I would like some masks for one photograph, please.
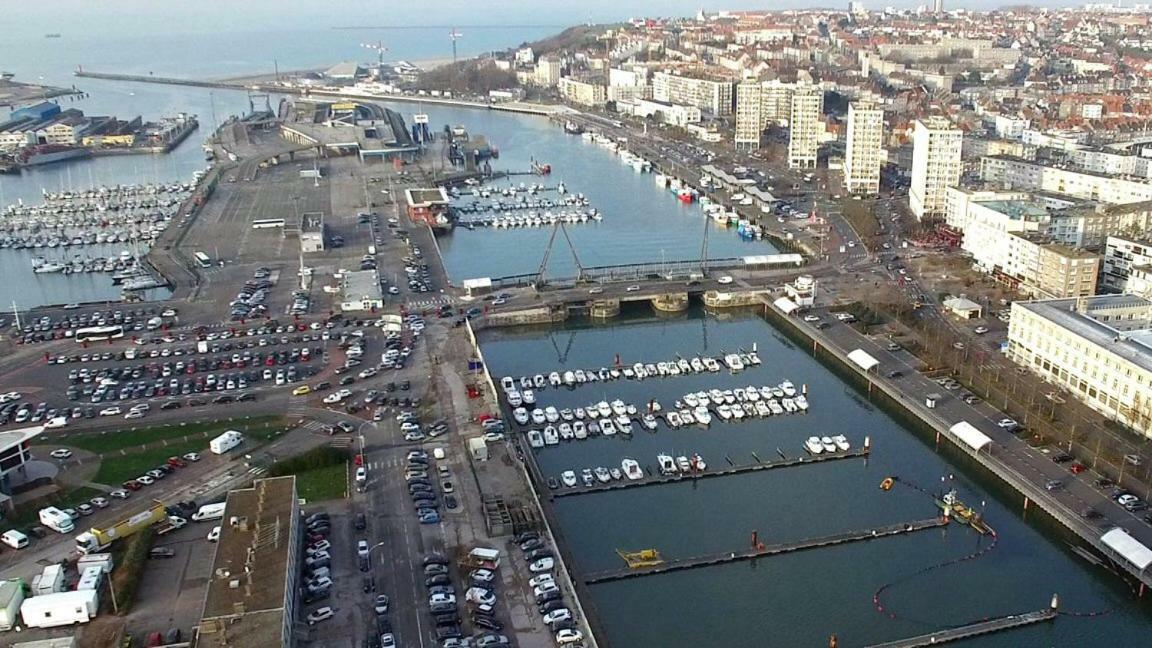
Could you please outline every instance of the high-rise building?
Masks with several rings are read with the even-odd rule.
[[[940,14],[944,12],[943,4],[943,0],[933,0],[933,13]]]
[[[912,175],[911,186],[909,192],[909,206],[919,220],[927,216],[943,216],[946,211],[946,188],[959,184],[962,168],[961,163],[963,132],[953,127],[947,119],[940,117],[931,117],[924,120],[916,120],[914,125]]]
[[[652,79],[653,91],[652,95],[655,100],[676,104],[695,106],[714,116],[731,115],[733,110],[734,86],[733,81],[707,79],[683,76],[666,72],[657,72]]]
[[[796,85],[773,80],[762,82],[744,82],[739,84],[736,89],[735,146],[737,150],[753,150],[759,148],[762,132],[770,122],[784,122],[790,119],[792,95]]]
[[[819,87],[806,85],[796,87],[792,95],[789,123],[790,130],[788,152],[788,167],[793,168],[815,168],[817,163],[817,153],[823,126],[821,116],[823,105],[823,92]]]
[[[879,187],[884,119],[883,110],[873,104],[864,102],[855,102],[849,105],[847,128],[846,152],[844,166],[844,181],[846,189],[849,193],[874,195],[879,193]]]

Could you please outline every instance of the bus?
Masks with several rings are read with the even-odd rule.
[[[252,221],[252,229],[281,228],[285,227],[285,218],[273,218],[271,219],[256,219]]]
[[[205,253],[201,252],[195,252],[194,257],[196,261],[201,267],[206,268],[210,267],[212,265],[211,260]]]
[[[76,329],[73,335],[74,339],[78,342],[91,342],[122,338],[125,333],[123,327],[119,325],[102,326],[88,327]]]

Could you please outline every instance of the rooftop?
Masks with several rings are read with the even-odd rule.
[[[1048,211],[1043,204],[1032,201],[1013,201],[994,200],[979,203],[979,204],[1007,216],[1013,220],[1039,221],[1047,217]]]
[[[1018,307],[1027,310],[1128,361],[1147,371],[1152,372],[1152,319],[1152,301],[1135,295],[1100,295],[1078,299],[1056,299],[1014,303]],[[1132,312],[1135,319],[1129,320],[1135,327],[1122,331],[1092,316],[1103,316],[1105,311],[1118,311]],[[1078,302],[1083,304],[1083,312],[1077,309]],[[1138,318],[1135,313],[1142,313]]]
[[[430,207],[434,205],[446,205],[450,203],[446,191],[442,188],[428,189],[412,188],[405,190],[405,197],[408,204],[413,207]]]
[[[255,648],[281,646],[285,639],[282,635],[285,600],[294,594],[287,589],[294,587],[295,575],[288,573],[289,563],[296,549],[294,533],[298,515],[295,476],[258,479],[251,488],[234,490],[229,493],[200,626],[198,646],[219,647],[245,646]]]
[[[0,432],[0,452],[22,443],[26,442],[41,434],[45,430],[44,426],[39,425],[30,427]]]
[[[345,300],[359,300],[366,299],[381,300],[383,296],[380,285],[377,270],[362,270],[360,271],[352,271],[345,273],[343,287]]]

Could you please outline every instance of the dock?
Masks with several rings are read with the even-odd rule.
[[[966,639],[1052,620],[1058,615],[1058,611],[1052,607],[1047,609],[1031,612],[1025,614],[1004,616],[931,633],[894,641],[871,645],[866,648],[914,648],[926,646],[933,646]]]
[[[550,495],[554,498],[567,497],[665,484],[691,482],[705,479],[746,473],[805,465],[852,458],[867,457],[870,453],[870,448],[863,447],[840,452],[805,456],[718,469],[709,469],[703,472],[691,474],[655,475],[632,481],[624,481],[600,483],[585,487],[579,486],[557,490]]]
[[[671,560],[649,568],[610,570],[586,574],[583,579],[586,584],[597,584],[627,579],[738,562],[808,550],[907,534],[946,526],[949,522],[943,518],[921,520],[840,533],[792,542],[759,546],[734,552]]]

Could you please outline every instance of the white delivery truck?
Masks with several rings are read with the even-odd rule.
[[[60,533],[65,534],[72,533],[75,529],[74,522],[70,516],[59,509],[54,507],[47,507],[39,511],[39,519],[42,524]]]
[[[193,521],[208,521],[221,519],[224,515],[225,508],[226,504],[222,502],[220,503],[210,504],[202,506],[198,511],[191,516]]]
[[[20,579],[11,579],[0,582],[0,631],[9,631],[18,623],[18,613],[25,598],[23,583]]]
[[[29,544],[29,540],[27,536],[21,532],[13,529],[5,532],[4,534],[0,535],[0,541],[9,546],[15,549],[20,549],[25,547]]]
[[[52,564],[45,567],[33,585],[33,593],[35,596],[51,594],[63,591],[65,588],[65,575],[63,566],[59,564]]]
[[[99,598],[97,589],[64,592],[40,596],[35,596],[25,600],[20,609],[24,624],[29,627],[44,628],[71,625],[87,622],[97,614]]]
[[[209,448],[214,454],[223,454],[240,445],[243,441],[243,436],[239,431],[229,430],[210,441]]]

